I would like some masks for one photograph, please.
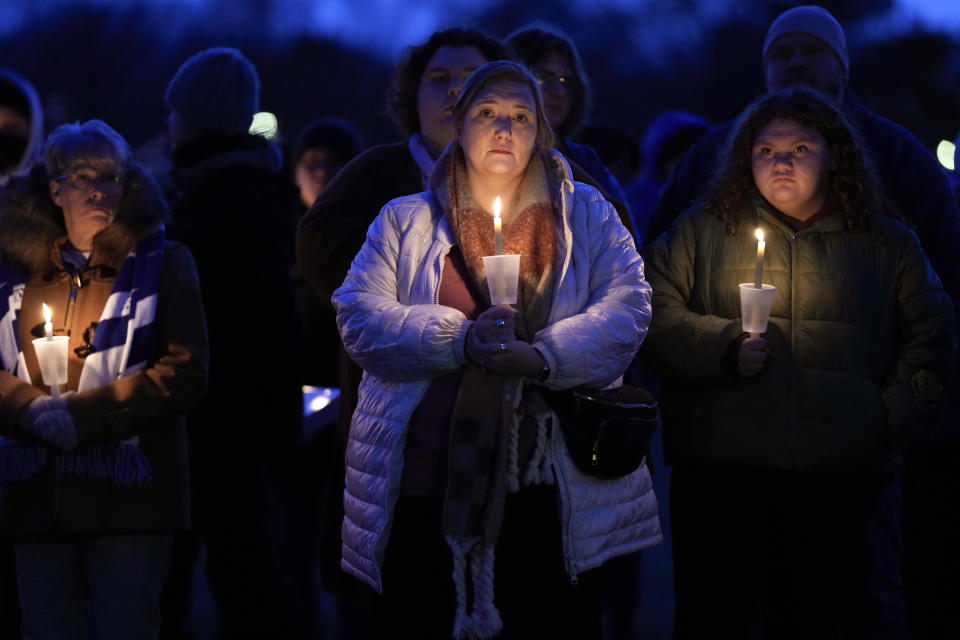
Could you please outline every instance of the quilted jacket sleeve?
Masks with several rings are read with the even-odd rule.
[[[423,247],[432,240],[432,223],[424,219],[430,214],[419,195],[390,202],[370,227],[366,240],[353,262],[343,285],[333,293],[333,303],[337,313],[337,322],[346,351],[360,367],[386,380],[401,381],[428,379],[450,372],[466,364],[463,352],[465,334],[470,322],[459,310],[437,304],[406,304],[400,300],[400,279],[412,278],[421,269],[440,269],[440,264],[420,264],[418,256],[423,255]]]
[[[897,243],[900,248],[897,288],[899,339],[898,357],[891,371],[883,394],[892,444],[905,444],[935,426],[944,392],[949,386],[955,366],[957,351],[953,306],[922,250],[916,237],[911,231],[905,230],[901,241]]]
[[[699,237],[696,222],[700,214],[691,210],[679,218],[673,226],[645,251],[647,258],[647,273],[652,289],[653,318],[647,338],[641,349],[642,360],[663,376],[674,379],[701,383],[724,381],[721,360],[730,344],[741,332],[740,322],[713,315],[700,314],[692,310],[690,305],[695,283],[697,245],[710,239]]]
[[[533,345],[542,352],[552,370],[546,386],[563,389],[581,385],[603,387],[615,381],[632,361],[650,323],[650,287],[644,278],[643,262],[636,250],[630,233],[622,224],[614,207],[595,190],[576,187],[571,224],[574,263],[565,277],[574,279],[578,291],[565,292],[563,284],[554,305],[562,308],[574,301],[578,301],[568,316],[555,321],[536,334]]]

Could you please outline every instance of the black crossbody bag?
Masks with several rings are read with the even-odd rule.
[[[657,424],[658,403],[655,397],[646,389],[628,384],[615,389],[603,390],[589,390],[580,388],[562,391],[543,391],[544,396],[557,417],[567,447],[577,467],[584,473],[605,478],[623,477],[638,468],[648,454],[650,441]]]

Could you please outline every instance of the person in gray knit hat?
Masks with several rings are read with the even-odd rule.
[[[803,85],[831,98],[857,127],[885,197],[917,235],[928,258],[956,307],[960,297],[960,215],[949,182],[930,150],[903,127],[870,111],[850,90],[851,64],[843,28],[823,7],[806,5],[790,8],[772,21],[764,40],[761,60],[767,92]],[[958,531],[937,514],[948,508],[951,522],[958,521],[955,505],[959,505],[957,470],[960,466],[960,394],[947,389],[940,427],[923,442],[911,443],[893,476],[877,495],[876,516],[869,531],[864,532],[863,549],[883,566],[864,576],[873,599],[864,621],[873,625],[866,635],[872,638],[909,638],[906,616],[907,598],[911,609],[911,622],[915,627],[920,617],[947,619],[960,592],[960,588],[952,578],[929,577],[954,575],[960,566],[960,550],[955,543]],[[663,191],[643,238],[648,245],[669,228],[680,213],[703,199],[735,122],[730,121],[711,128],[684,157]],[[688,589],[705,574],[702,567],[692,567],[686,575],[677,563],[677,617],[704,617],[702,609],[684,602],[681,583]],[[702,511],[695,496],[672,496],[673,521]],[[673,530],[674,558],[684,555],[684,544],[700,545],[696,529],[685,535]],[[924,548],[904,551],[904,505],[908,503],[906,531],[924,540]],[[914,591],[904,590],[904,559],[913,563]],[[696,478],[686,470],[674,468],[673,489],[684,472],[687,485]],[[701,480],[709,478],[702,470],[695,470]],[[802,243],[807,236],[800,231],[796,241]]]
[[[259,109],[260,80],[254,66],[237,48],[215,47],[199,52],[183,63],[168,85],[165,98],[170,114],[168,123],[175,147],[181,141],[202,132],[210,132],[222,134],[244,134],[248,132],[253,116]]]

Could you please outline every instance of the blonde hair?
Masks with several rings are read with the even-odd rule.
[[[54,179],[61,175],[68,169],[89,158],[106,158],[116,163],[118,171],[125,174],[134,162],[131,148],[122,136],[103,121],[95,119],[82,123],[64,124],[59,126],[50,133],[43,148],[43,160],[49,179]]]

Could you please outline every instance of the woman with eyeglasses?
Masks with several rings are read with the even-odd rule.
[[[536,77],[543,95],[544,107],[551,126],[556,134],[556,147],[575,168],[583,171],[599,184],[606,198],[614,204],[625,225],[633,231],[626,197],[618,181],[604,165],[596,151],[590,146],[574,142],[572,138],[584,123],[589,108],[590,96],[589,79],[573,43],[564,34],[544,28],[524,28],[507,37],[507,44],[512,50],[514,58],[529,67]]]
[[[12,182],[0,201],[0,506],[0,531],[14,538],[24,638],[153,638],[159,635],[159,598],[171,561],[173,531],[189,527],[185,411],[201,397],[206,387],[208,345],[198,279],[192,256],[184,246],[163,239],[168,208],[156,183],[135,163],[125,139],[100,120],[55,128],[44,145],[43,162]],[[48,386],[42,374],[34,340],[50,341],[66,337],[66,384]]]

